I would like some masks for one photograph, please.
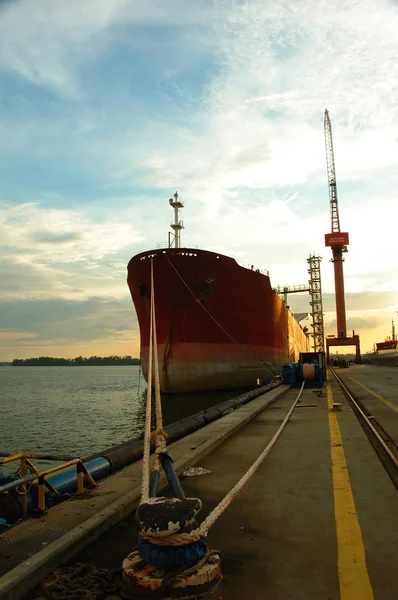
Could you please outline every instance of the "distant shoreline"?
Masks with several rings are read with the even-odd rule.
[[[112,363],[99,364],[101,363],[94,364],[90,364],[78,365],[74,364],[70,365],[58,364],[25,364],[21,365],[19,364],[15,365],[11,363],[1,363],[0,367],[21,367],[19,366],[34,367],[40,366],[47,367],[58,367],[62,366],[69,367],[92,366],[140,366],[141,363]]]
[[[119,357],[120,356],[97,357],[82,357],[80,356],[72,359],[48,357],[42,357],[23,359],[15,359],[7,365],[11,366],[67,366],[71,367],[76,366],[113,366],[140,365],[141,363],[140,359],[129,356]],[[4,365],[8,363],[3,363]]]

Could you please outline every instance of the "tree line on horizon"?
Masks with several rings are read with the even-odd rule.
[[[14,359],[11,364],[14,366],[96,366],[119,365],[140,365],[140,359],[129,356],[125,356],[121,357],[112,355],[113,356],[100,357],[96,356],[86,357],[79,356],[71,359],[64,358],[44,357],[39,357],[23,359]]]

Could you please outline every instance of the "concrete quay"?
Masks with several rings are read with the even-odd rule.
[[[218,600],[240,600],[247,597],[257,600],[396,600],[398,585],[398,512],[397,493],[333,376],[328,381],[321,394],[315,389],[306,390],[277,444],[239,496],[216,523],[209,533],[209,547],[221,550],[224,580],[213,597]],[[221,500],[257,457],[269,441],[283,419],[297,392],[292,390],[254,418],[216,449],[202,458],[198,465],[212,472],[206,475],[183,478],[182,483],[187,495],[202,498],[204,516]],[[126,520],[80,554],[76,560],[102,567],[117,568],[134,546],[136,534],[133,517]],[[377,368],[356,366],[337,373],[345,379],[349,376],[366,382],[398,405],[397,371],[389,370],[382,372]],[[390,422],[398,422],[397,413],[390,408]],[[333,401],[342,405],[339,411],[330,410]]]
[[[56,568],[72,558],[81,550],[134,511],[140,499],[142,461],[129,466],[100,483],[97,487],[80,496],[76,496],[54,507],[44,517],[28,519],[0,536],[0,597],[9,599],[24,598],[31,589]],[[176,472],[180,474],[248,422],[255,416],[287,391],[288,386],[279,386],[231,413],[169,446],[174,461]],[[166,485],[164,476],[161,480],[161,487]]]

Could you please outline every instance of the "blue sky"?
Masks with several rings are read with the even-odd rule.
[[[341,224],[350,234],[350,249],[345,262],[348,326],[358,328],[365,351],[386,336],[398,306],[397,193],[398,129],[397,100],[398,4],[385,0],[318,2],[203,0],[100,0],[34,0],[16,0],[0,4],[0,360],[39,355],[138,354],[138,326],[125,281],[127,262],[134,254],[166,240],[171,213],[167,200],[177,188],[185,203],[183,245],[214,249],[270,271],[272,284],[295,284],[307,281],[307,257],[311,251],[323,256],[322,272],[328,333],[333,333],[333,275],[329,249],[324,249],[323,236],[330,228],[322,113],[328,107],[333,126]],[[291,298],[299,312],[308,309],[307,297]]]

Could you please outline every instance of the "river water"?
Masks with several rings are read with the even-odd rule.
[[[140,372],[140,366],[127,366],[37,367],[0,367],[0,452],[22,451],[58,455],[86,456],[140,435],[144,431],[146,383]],[[169,395],[162,395],[163,412],[165,425],[185,417],[224,400],[238,395],[241,391],[229,390],[221,392]]]

